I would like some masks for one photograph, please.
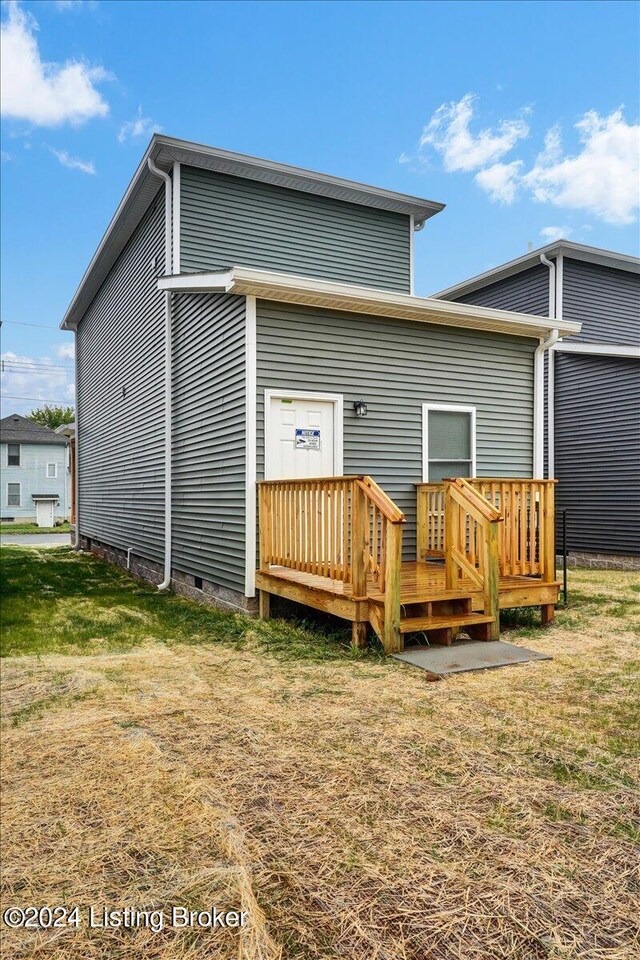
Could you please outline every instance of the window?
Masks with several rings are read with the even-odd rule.
[[[20,466],[20,444],[14,443],[9,443],[7,446],[7,462],[8,466]]]
[[[423,403],[423,473],[424,481],[438,483],[449,477],[474,477],[476,470],[476,407]]]
[[[21,484],[14,482],[7,484],[7,506],[21,506]]]
[[[46,475],[47,479],[57,479],[57,463],[47,463],[46,470]]]

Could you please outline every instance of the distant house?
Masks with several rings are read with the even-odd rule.
[[[560,240],[435,294],[440,299],[554,317],[559,325],[568,320],[582,323],[582,332],[568,340],[560,338],[550,351],[547,369],[546,426],[547,446],[545,460],[548,477],[558,478],[557,509],[567,511],[568,548],[576,561],[593,565],[637,565],[640,561],[640,260],[636,257]]]
[[[0,420],[0,461],[2,470],[1,517],[3,521],[37,522],[40,526],[48,527],[69,518],[71,504],[70,495],[69,446],[67,438],[18,414],[12,414]]]
[[[369,623],[390,650],[401,648],[403,634],[422,630],[440,640],[462,625],[497,630],[497,560],[500,553],[501,605],[539,605],[548,620],[558,595],[553,568],[553,490],[533,472],[543,424],[534,415],[543,386],[540,345],[558,324],[547,316],[446,302],[414,295],[414,246],[417,234],[443,207],[437,202],[155,134],[66,312],[62,328],[76,332],[77,391],[76,426],[78,543],[158,583],[238,609],[267,609],[271,593],[302,601],[352,620],[356,643]],[[579,323],[562,322],[562,336],[579,332]]]

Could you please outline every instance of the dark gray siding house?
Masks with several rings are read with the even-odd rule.
[[[552,328],[550,320],[526,310],[449,304],[413,295],[413,232],[443,208],[437,203],[304,170],[155,135],[64,317],[63,326],[77,333],[77,541],[155,581],[241,609],[253,607],[257,542],[256,483],[263,478],[371,474],[407,513],[404,554],[415,558],[415,484],[449,475],[532,477],[534,438],[534,350]],[[562,323],[565,336],[579,331],[579,323]],[[354,403],[366,403],[366,417],[356,415]]]
[[[546,394],[546,475],[558,479],[556,502],[558,510],[567,512],[568,546],[575,560],[598,565],[640,565],[640,259],[565,241],[559,241],[435,295],[441,299],[540,313],[582,323],[582,331],[567,341],[560,339],[552,349],[545,374]],[[540,260],[541,254],[549,261],[549,265]]]

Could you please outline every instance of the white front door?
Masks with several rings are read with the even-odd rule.
[[[267,392],[265,399],[265,479],[305,478],[342,475],[342,466],[337,455],[336,430],[341,431],[341,408],[338,399],[305,399],[301,397],[271,394]]]
[[[50,500],[38,500],[36,503],[36,517],[37,525],[40,527],[52,528],[54,525],[54,501]]]

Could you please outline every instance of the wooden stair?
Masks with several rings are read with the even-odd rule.
[[[424,633],[430,643],[451,645],[462,630],[474,639],[486,641],[490,639],[490,627],[495,621],[494,617],[472,611],[472,596],[458,591],[443,590],[419,601],[413,598],[411,602],[402,605],[402,614],[400,622],[400,631],[402,635],[417,633]]]

